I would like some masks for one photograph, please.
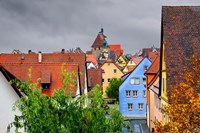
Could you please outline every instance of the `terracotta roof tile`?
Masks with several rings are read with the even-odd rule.
[[[105,36],[104,37],[103,33],[99,33],[96,38],[92,45],[92,47],[101,47],[103,43]]]
[[[86,70],[88,71],[88,85],[91,90],[94,86],[95,87],[96,84],[102,85],[102,69],[100,68],[98,69],[90,69]]]
[[[66,53],[62,54],[62,53],[57,54],[53,53],[42,53],[42,62],[38,62],[38,54],[0,54],[0,64],[5,68],[17,78],[22,81],[26,81],[28,78],[28,69],[32,67],[32,81],[35,82],[39,79],[37,78],[42,78],[42,72],[47,72],[51,73],[51,85],[49,90],[43,91],[46,94],[50,96],[52,95],[53,89],[62,87],[61,86],[61,80],[60,75],[61,67],[64,63],[64,68],[69,71],[74,71],[78,76],[78,70],[81,73],[80,78],[81,92],[83,93],[84,92],[85,84],[85,76],[86,68],[85,64],[86,60],[85,54],[81,53]],[[47,80],[50,80],[48,75],[43,76],[48,78],[44,78],[44,82],[50,82]],[[74,92],[76,91],[74,88]]]
[[[151,62],[155,62],[154,61],[157,57],[158,56],[160,55],[160,52],[149,52],[147,56],[151,61]]]
[[[153,63],[151,65],[146,72],[146,73],[151,74],[157,74],[159,72],[160,66],[160,56],[157,56]]]
[[[182,81],[182,74],[185,73],[184,69],[189,70],[191,69],[190,62],[188,59],[193,54],[195,54],[200,55],[200,7],[198,6],[165,6],[163,7],[162,8],[162,32],[161,39],[165,46],[164,56],[166,64],[167,82],[167,86],[172,86]]]
[[[110,50],[110,51],[114,51],[117,55],[117,56],[121,56],[119,55],[123,54],[123,50],[121,49],[121,45],[119,44],[109,44]]]
[[[86,61],[90,61],[96,66],[97,65],[97,61],[94,56],[93,54],[86,54]]]

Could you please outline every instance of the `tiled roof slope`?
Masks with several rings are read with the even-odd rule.
[[[42,78],[42,75],[48,79],[42,79],[42,81],[47,82],[52,81],[50,87],[50,89],[46,91],[43,92],[49,96],[53,94],[52,93],[53,89],[62,87],[61,86],[61,82],[60,73],[62,64],[65,63],[64,67],[66,70],[73,71],[74,71],[77,75],[79,70],[80,72],[80,78],[81,92],[83,93],[84,92],[85,80],[84,82],[85,76],[85,72],[86,68],[85,67],[85,63],[86,59],[85,54],[79,53],[66,53],[62,54],[62,53],[57,54],[47,53],[42,53],[42,61],[38,63],[38,54],[0,54],[0,64],[17,78],[22,81],[23,81],[27,80],[28,76],[27,76],[29,67],[30,68],[32,68],[32,78],[33,82],[36,82],[38,78]],[[50,77],[51,75],[51,79],[49,79],[49,75]],[[75,89],[74,92],[76,91]]]
[[[157,57],[158,56],[160,55],[160,52],[149,52],[147,56],[151,61],[151,62],[155,62],[154,61]]]
[[[110,50],[110,51],[114,51],[117,55],[117,56],[121,56],[119,55],[123,54],[123,50],[121,49],[121,45],[119,44],[109,44]]]
[[[91,62],[96,66],[97,65],[97,61],[94,56],[93,54],[86,54],[86,61],[90,61]]]
[[[146,73],[153,74],[157,74],[159,72],[160,66],[160,56],[157,56],[155,60],[153,61],[155,62],[152,62],[151,66],[150,66],[146,72]]]
[[[99,32],[93,44],[92,43],[92,47],[101,47],[103,43],[105,37],[104,34],[100,32],[100,34]]]
[[[16,79],[19,80],[9,72],[2,66],[0,64],[0,70],[5,77],[8,81],[9,82],[12,80]],[[18,95],[20,98],[22,95],[20,91],[17,87],[16,85],[12,84],[11,85],[14,90]],[[4,87],[4,89],[5,89],[5,88]]]
[[[98,69],[89,69],[87,70],[88,74],[88,85],[89,89],[93,89],[91,88],[95,87],[95,85],[100,84],[98,85],[102,85],[102,69],[100,68]]]
[[[200,7],[198,6],[165,6],[163,7],[162,8],[162,23],[161,40],[164,44],[165,42],[165,47],[164,56],[166,64],[167,82],[168,87],[182,81],[182,80],[181,76],[184,71],[184,67],[186,70],[191,68],[190,63],[188,59],[192,54],[196,54],[200,55]]]

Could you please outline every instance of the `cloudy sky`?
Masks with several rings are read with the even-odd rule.
[[[107,42],[111,44],[120,43],[126,54],[127,53],[134,53],[141,48],[155,46],[159,47],[160,35],[160,27],[161,9],[162,5],[200,5],[200,0],[0,0],[0,53],[10,53],[14,49],[18,49],[26,54],[29,49],[35,52],[41,51],[44,52],[48,52],[59,51],[64,48],[65,49],[80,47],[84,52],[89,50],[100,29],[102,25],[104,29],[104,33],[107,37]]]

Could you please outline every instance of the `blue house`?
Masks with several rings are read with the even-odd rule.
[[[125,75],[122,79],[123,81],[119,88],[119,109],[122,115],[126,117],[129,117],[137,119],[141,119],[146,118],[146,77],[144,74],[145,72],[151,64],[151,62],[146,56],[137,66],[133,71]]]

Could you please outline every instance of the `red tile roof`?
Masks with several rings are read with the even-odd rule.
[[[166,6],[162,7],[162,22],[161,37],[162,43],[165,43],[164,56],[166,64],[167,82],[167,86],[173,86],[178,83],[183,81],[182,76],[182,74],[186,72],[185,70],[189,70],[191,69],[190,60],[188,60],[191,56],[191,55],[195,54],[200,55],[200,6]],[[161,48],[163,48],[162,44],[161,43]]]
[[[60,78],[61,67],[64,63],[64,68],[68,71],[74,71],[78,76],[79,72],[78,74],[79,70],[81,74],[80,77],[81,92],[83,93],[84,92],[85,82],[85,73],[86,69],[85,64],[86,59],[85,58],[85,54],[79,53],[67,53],[61,54],[63,53],[55,54],[49,53],[46,53],[42,54],[42,62],[38,62],[38,54],[1,54],[0,57],[0,64],[17,78],[22,81],[26,81],[28,78],[28,69],[32,67],[32,81],[35,82],[39,79],[37,78],[42,78],[42,82],[49,82],[50,79],[51,81],[50,90],[44,90],[43,92],[48,95],[51,96],[54,89],[57,88],[61,88],[61,76]],[[73,90],[75,95],[75,90]],[[44,74],[47,73],[49,74]]]
[[[160,68],[160,56],[158,55],[154,61],[155,62],[152,62],[151,66],[150,66],[146,72],[146,73],[151,74],[157,74],[159,72]]]
[[[90,61],[91,62],[96,66],[97,65],[97,61],[94,56],[93,54],[86,54],[86,61]]]
[[[19,80],[9,72],[2,66],[0,64],[0,70],[7,80],[9,82],[12,80],[16,79]],[[16,85],[12,84],[11,85],[14,90],[18,95],[20,98],[22,95],[22,94],[20,90],[18,89]]]
[[[155,62],[154,61],[157,57],[158,56],[160,55],[160,52],[149,52],[147,56],[151,61],[151,62]]]
[[[100,68],[98,69],[89,69],[87,70],[88,74],[88,85],[89,89],[93,89],[91,88],[95,87],[96,84],[102,85],[102,69]]]
[[[110,51],[114,51],[117,55],[117,56],[121,56],[119,55],[123,54],[123,50],[121,49],[121,45],[119,44],[109,44],[110,50]]]
[[[157,48],[153,47],[151,48],[143,48],[142,51],[142,57],[148,56],[149,51],[150,52],[154,52],[155,49],[158,53],[160,50],[160,48]]]
[[[100,32],[97,36],[93,44],[92,43],[92,47],[101,47],[105,38],[104,34]]]

